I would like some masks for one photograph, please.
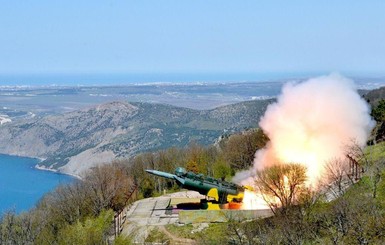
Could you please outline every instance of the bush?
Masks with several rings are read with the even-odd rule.
[[[385,100],[380,100],[378,105],[373,109],[371,114],[374,119],[378,122],[382,122],[385,121]]]
[[[58,244],[65,245],[75,244],[80,245],[95,244],[106,244],[107,235],[113,219],[114,214],[112,210],[102,211],[98,217],[92,218],[94,217],[87,218],[84,222],[78,221],[72,225],[68,225],[59,232],[58,240]]]

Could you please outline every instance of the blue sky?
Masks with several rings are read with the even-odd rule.
[[[141,1],[83,0],[79,1],[69,0],[0,0],[0,74],[45,73],[220,73],[228,73],[325,72],[335,71],[362,74],[385,74],[385,1],[360,1],[356,0],[344,1],[265,1],[249,0],[235,1],[167,0]]]

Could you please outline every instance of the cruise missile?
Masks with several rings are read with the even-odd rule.
[[[186,168],[179,167],[175,169],[175,174],[173,174],[161,171],[147,169],[146,172],[151,174],[157,176],[173,180],[182,188],[196,191],[203,195],[210,196],[214,197],[218,202],[223,204],[229,202],[233,200],[238,200],[243,198],[243,193],[247,187],[237,185],[233,183],[210,177],[202,174],[198,174],[191,172],[186,171]]]

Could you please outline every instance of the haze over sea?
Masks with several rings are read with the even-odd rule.
[[[64,74],[0,74],[0,85],[33,85],[37,86],[56,85],[70,86],[83,85],[87,86],[100,85],[128,85],[138,83],[180,83],[203,82],[261,82],[281,80],[300,79],[330,74],[330,70],[325,72],[315,72],[289,73],[281,72],[259,73],[237,73],[233,72],[225,73],[110,73],[100,73]],[[384,79],[384,75],[371,74],[367,76],[358,74],[343,74],[342,75],[354,78],[356,77],[365,78],[376,79],[380,77]]]
[[[76,180],[70,176],[47,171],[36,170],[34,167],[38,161],[37,159],[4,155],[0,155],[0,216],[6,211],[12,210],[18,213],[28,210],[34,206],[43,195],[61,184],[66,184]]]
[[[251,73],[133,73],[129,74],[119,73],[111,73],[89,74],[85,73],[81,74],[0,74],[0,85],[34,85],[38,86],[53,85],[73,86],[80,85],[90,86],[95,85],[117,85],[141,83],[173,83],[206,82],[230,82],[253,81],[261,81],[307,77],[322,74],[324,73],[279,73],[265,73],[261,74]]]
[[[250,82],[253,83],[268,83],[273,82],[282,84],[289,81],[301,81],[313,77],[321,76],[330,74],[330,71],[320,72],[291,72],[239,73],[234,72],[224,73],[138,73],[84,73],[72,74],[68,73],[64,74],[8,74],[0,73],[0,87],[17,86],[37,87],[56,86],[70,87],[85,86],[131,86],[147,84],[167,84],[171,85],[198,84],[221,84]],[[358,89],[373,89],[385,85],[385,75],[377,73],[364,74],[358,73],[342,73],[341,75],[348,77],[355,81]]]

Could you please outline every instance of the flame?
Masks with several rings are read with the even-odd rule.
[[[268,205],[261,195],[254,191],[253,191],[246,189],[244,193],[244,195],[242,207],[243,210],[250,210],[265,209],[269,209],[269,207]]]
[[[241,209],[246,210],[270,209],[270,207],[267,202],[267,201],[271,204],[273,205],[277,205],[280,203],[279,202],[278,198],[272,197],[270,197],[268,201],[267,199],[266,201],[267,196],[264,197],[259,193],[250,188],[245,190]],[[289,182],[289,180],[287,176],[283,176],[285,177],[283,178],[285,191],[288,192],[290,191]]]
[[[307,177],[308,179],[306,183],[309,186],[317,184],[320,178],[325,171],[324,167],[325,155],[322,148],[316,149],[302,144],[298,144],[291,147],[289,143],[288,146],[281,148],[277,148],[277,157],[280,162],[289,163],[297,163],[301,164],[305,166],[307,170]],[[286,175],[285,177],[286,184],[288,181]]]
[[[289,181],[288,177],[285,175],[283,176],[284,184],[284,189],[285,193],[289,193],[290,190]]]

